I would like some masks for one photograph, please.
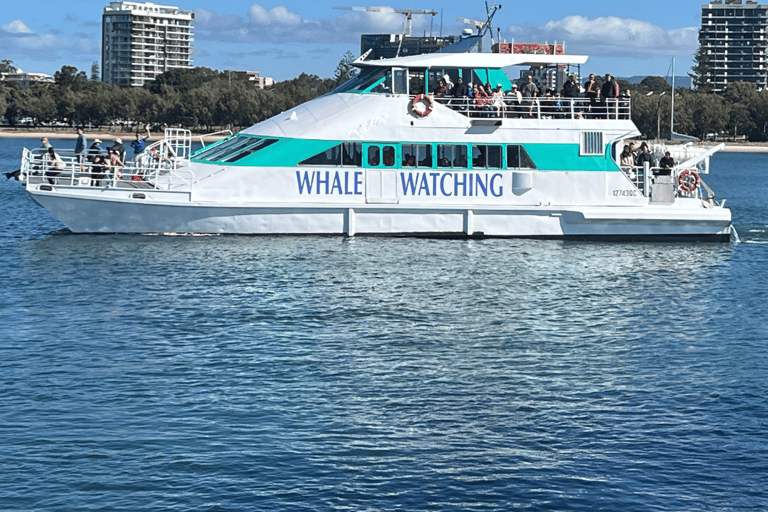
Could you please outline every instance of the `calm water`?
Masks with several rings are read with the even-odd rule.
[[[720,154],[713,159],[714,172],[705,180],[731,206],[741,244],[614,244],[504,240],[476,241],[354,238],[93,236],[73,235],[26,197],[17,181],[0,183],[0,283],[0,510],[229,510],[574,510],[593,511],[768,510],[768,323],[765,308],[768,298],[768,155]],[[16,170],[21,145],[38,141],[0,140],[0,170]]]

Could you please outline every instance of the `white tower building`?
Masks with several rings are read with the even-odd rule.
[[[160,74],[172,68],[192,68],[192,53],[194,12],[182,11],[177,7],[145,2],[112,2],[103,10],[102,25],[102,82],[122,86],[142,86]]]

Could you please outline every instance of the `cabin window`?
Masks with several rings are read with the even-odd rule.
[[[414,95],[425,93],[425,79],[426,69],[409,69],[408,73],[409,87],[409,94]]]
[[[467,168],[467,147],[463,145],[437,145],[437,159],[438,167],[444,168],[448,168],[452,167],[457,168]]]
[[[261,139],[243,136],[233,136],[210,148],[205,148],[194,157],[197,159],[211,161],[217,161],[221,156],[230,151],[236,151],[254,142],[257,142]]]
[[[389,167],[393,167],[395,164],[395,148],[392,146],[384,146],[383,151],[383,162],[384,166]]]
[[[432,167],[432,149],[431,145],[421,144],[404,144],[402,147],[402,165],[406,167]]]
[[[603,155],[604,150],[603,145],[603,132],[581,132],[580,154],[581,156],[594,155]]]
[[[370,90],[371,93],[375,93],[388,94],[392,92],[392,74],[390,69],[385,69],[381,70],[377,70],[380,72],[376,76],[375,85]]]
[[[354,77],[337,88],[334,92],[364,92],[371,88],[371,92],[390,92],[391,88],[391,74],[388,68],[383,68],[375,67],[361,70],[359,74]]]
[[[362,143],[342,143],[342,166],[355,166],[359,167],[362,166]]]
[[[521,145],[507,145],[507,168],[514,169],[522,168],[531,169],[536,169],[536,166],[525,150]]]
[[[221,162],[234,163],[248,156],[277,142],[277,139],[254,139],[254,142],[235,152],[230,154],[223,155],[217,160]]]
[[[472,150],[472,154],[473,168],[477,169],[484,168],[501,168],[502,159],[501,158],[501,146],[481,145],[473,145]]]
[[[394,69],[394,94],[408,94],[408,83],[407,70],[403,69]]]
[[[369,146],[368,151],[368,166],[373,167],[378,167],[380,163],[380,150],[378,146]]]
[[[301,165],[322,165],[331,166],[335,165],[354,166],[361,166],[362,157],[361,154],[361,143],[342,143],[304,160],[299,163]]]

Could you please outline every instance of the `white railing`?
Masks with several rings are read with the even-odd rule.
[[[228,136],[234,135],[233,134],[232,130],[226,129],[228,130],[222,130],[217,132],[209,133],[210,134],[199,135],[201,145],[204,147],[206,146],[204,139],[206,137],[216,136],[220,135],[225,134]]]
[[[489,98],[476,99],[465,97],[460,98],[446,97],[433,97],[434,102],[450,108],[471,118],[525,118],[548,119],[631,119],[631,98],[625,98],[601,100],[592,100],[588,98],[563,98],[553,97],[523,98],[519,101],[515,96],[505,96],[501,99]]]
[[[101,163],[82,159],[71,151],[58,151],[59,160],[55,161],[49,157],[47,153],[36,150],[23,149],[20,180],[29,184],[39,184],[60,187],[87,188],[92,187],[146,189],[191,192],[194,177],[191,171],[179,168],[189,163],[182,159],[170,158],[158,161],[156,165],[144,165],[144,158],[137,159],[138,162],[129,162],[125,165],[111,165],[107,162]]]

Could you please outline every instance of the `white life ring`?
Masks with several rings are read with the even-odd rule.
[[[417,116],[421,117],[425,117],[429,115],[432,111],[434,107],[434,103],[431,97],[427,95],[423,94],[419,94],[414,97],[411,104],[412,110]]]

